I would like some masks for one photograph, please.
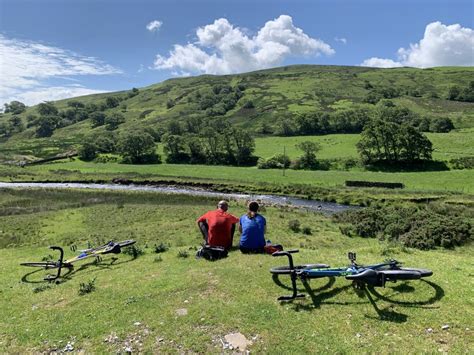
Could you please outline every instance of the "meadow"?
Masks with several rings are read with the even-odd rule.
[[[288,303],[280,303],[275,298],[288,292],[289,280],[283,277],[273,280],[268,269],[285,261],[265,255],[243,255],[235,249],[227,258],[213,263],[193,257],[201,238],[195,224],[196,217],[215,206],[213,199],[134,192],[123,193],[100,191],[5,190],[0,190],[0,266],[3,271],[0,275],[0,352],[20,353],[61,351],[70,343],[76,351],[102,353],[131,351],[152,352],[191,352],[234,353],[221,344],[226,334],[240,332],[253,343],[247,348],[253,353],[394,353],[466,352],[473,347],[473,285],[469,273],[472,266],[472,244],[453,250],[417,251],[370,239],[344,237],[331,219],[320,214],[268,206],[261,212],[268,218],[268,239],[301,251],[295,257],[298,262],[325,262],[334,266],[347,264],[346,252],[355,250],[361,263],[376,262],[391,257],[404,261],[406,265],[430,268],[435,274],[427,280],[392,284],[366,292],[355,291],[345,279],[313,280],[303,291],[309,293],[306,298]],[[87,242],[93,243],[132,238],[145,253],[136,259],[121,253],[115,263],[105,256],[100,263],[91,262],[78,267],[59,284],[42,282],[43,273],[20,266],[19,262],[40,260],[52,252],[46,247],[52,244],[86,246]],[[311,229],[311,235],[292,232],[287,223],[296,219]],[[87,283],[95,278],[95,291],[82,295],[77,294],[81,283]],[[244,201],[231,201],[230,212],[239,215],[245,212]],[[158,255],[153,247],[160,243],[169,244],[169,250]],[[74,254],[66,247],[67,256]]]
[[[256,144],[255,155],[268,159],[276,154],[283,154],[284,151],[290,158],[295,159],[303,153],[296,148],[297,144],[304,141],[310,141],[318,143],[322,149],[317,153],[317,157],[321,159],[353,158],[358,159],[359,155],[356,148],[356,145],[360,139],[360,134],[329,134],[331,135],[311,136],[283,137],[266,137],[256,138]],[[438,160],[446,160],[469,156],[474,156],[474,129],[470,128],[466,128],[452,131],[448,133],[426,133],[426,135],[433,145],[433,159]]]
[[[302,171],[288,170],[284,171],[274,169],[264,170],[253,167],[208,166],[202,165],[170,164],[144,165],[133,165],[114,163],[107,163],[103,164],[84,162],[77,160],[28,167],[23,169],[13,169],[5,168],[2,180],[39,180],[43,179],[65,181],[76,180],[111,179],[115,177],[131,175],[141,180],[148,179],[172,179],[195,180],[212,183],[235,184],[255,184],[261,186],[264,191],[266,184],[271,191],[271,185],[306,185],[315,187],[342,188],[346,180],[360,180],[390,182],[400,182],[405,184],[407,192],[420,191],[425,193],[436,192],[444,193],[451,192],[470,194],[474,193],[474,187],[472,183],[474,176],[474,170],[427,171],[417,172],[398,172],[354,171]]]

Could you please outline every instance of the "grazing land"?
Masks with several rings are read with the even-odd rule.
[[[239,332],[253,343],[247,348],[252,352],[302,353],[311,352],[366,352],[389,353],[396,349],[400,352],[448,352],[461,353],[473,347],[474,293],[469,273],[472,266],[472,244],[453,250],[416,251],[372,239],[343,236],[336,225],[328,217],[310,212],[267,206],[263,212],[269,223],[268,238],[289,248],[300,248],[301,252],[294,257],[300,262],[326,262],[334,266],[347,264],[346,251],[357,250],[359,262],[370,263],[393,257],[405,262],[407,266],[431,268],[435,274],[425,281],[415,281],[393,284],[364,293],[357,291],[344,279],[312,280],[306,290],[311,296],[289,303],[279,303],[275,298],[289,292],[289,279],[272,279],[268,269],[285,261],[265,255],[245,255],[233,250],[228,258],[213,263],[194,259],[195,248],[201,240],[195,224],[196,218],[206,210],[214,208],[215,201],[210,199],[134,192],[124,193],[100,191],[0,190],[0,266],[3,271],[0,276],[0,352],[46,352],[63,350],[69,341],[75,350],[89,352],[123,352],[127,350],[148,352],[222,352],[224,335]],[[44,274],[18,265],[26,261],[39,261],[52,252],[46,248],[50,244],[86,246],[88,242],[96,245],[111,239],[117,240],[133,238],[144,254],[136,259],[121,253],[113,264],[110,257],[78,267],[58,285],[41,281]],[[292,232],[287,223],[296,219],[311,229],[312,235]],[[82,295],[77,294],[81,283],[87,284],[94,279],[95,291]],[[232,201],[231,212],[237,215],[245,213],[244,203]],[[169,251],[156,254],[154,246],[161,243],[169,245]],[[67,256],[74,254],[66,248]]]

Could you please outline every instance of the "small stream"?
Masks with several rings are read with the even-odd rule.
[[[82,183],[64,183],[22,182],[0,182],[0,189],[5,188],[38,188],[61,189],[78,189],[101,190],[126,191],[143,191],[160,193],[210,197],[221,199],[254,200],[261,201],[266,204],[281,206],[292,206],[329,214],[340,212],[350,209],[356,209],[361,207],[351,206],[335,203],[284,196],[274,195],[258,194],[226,193],[198,188],[182,186],[154,186],[112,184]]]

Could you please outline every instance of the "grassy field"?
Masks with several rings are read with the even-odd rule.
[[[192,253],[201,240],[195,225],[196,218],[215,204],[215,200],[144,193],[120,193],[88,191],[2,190],[0,194],[0,266],[3,271],[0,275],[0,352],[47,352],[64,349],[68,342],[73,342],[74,350],[88,353],[123,352],[129,346],[131,351],[166,352],[233,353],[223,349],[221,341],[226,334],[240,332],[253,343],[247,349],[256,353],[390,353],[395,350],[401,353],[469,352],[473,345],[473,287],[469,272],[472,268],[472,246],[451,250],[416,251],[403,249],[370,239],[344,237],[328,218],[318,214],[267,207],[264,212],[268,222],[268,238],[289,248],[296,247],[302,251],[296,257],[299,262],[327,262],[334,266],[347,264],[346,251],[356,250],[360,262],[369,263],[392,257],[405,261],[407,265],[431,268],[435,273],[430,279],[396,284],[364,293],[356,292],[346,280],[313,280],[308,287],[311,296],[289,303],[279,303],[275,298],[288,292],[289,279],[272,279],[267,269],[284,262],[266,255],[243,255],[233,250],[228,258],[214,263],[195,259]],[[41,281],[43,274],[20,266],[19,262],[40,260],[51,252],[46,247],[52,244],[85,246],[87,242],[95,243],[134,237],[146,254],[136,259],[121,254],[114,264],[108,257],[98,264],[90,263],[77,268],[58,285],[49,285]],[[312,235],[290,232],[287,221],[294,219],[311,228]],[[78,295],[80,284],[95,279],[96,290],[83,296]],[[153,246],[159,242],[169,243],[170,250],[155,255]],[[231,212],[237,215],[244,213],[243,202],[231,202]],[[190,253],[189,258],[178,258],[179,251]],[[66,249],[68,257],[73,253]]]
[[[128,174],[143,175],[142,178],[176,178],[199,179],[212,182],[245,183],[288,185],[303,184],[324,187],[343,187],[345,180],[359,180],[393,182],[400,182],[405,184],[407,189],[413,191],[418,190],[427,192],[432,191],[446,192],[451,191],[470,194],[474,193],[474,186],[472,182],[474,178],[474,170],[429,171],[423,172],[401,172],[397,173],[385,172],[357,171],[304,171],[286,170],[284,177],[282,170],[262,170],[255,167],[245,168],[241,167],[161,164],[155,165],[130,165],[114,163],[101,164],[97,163],[88,163],[77,160],[69,162],[61,162],[29,167],[22,169],[14,169],[13,177],[8,173],[9,169],[5,168],[3,175],[0,168],[0,178],[7,181],[11,179],[15,180],[20,178],[28,180],[33,179],[72,180],[90,179],[86,174],[90,174],[100,179],[101,175],[106,174],[110,177]]]
[[[196,77],[173,79],[141,89],[134,95],[128,91],[92,95],[54,102],[58,110],[65,110],[69,101],[79,101],[84,104],[101,104],[109,97],[118,97],[122,99],[119,106],[107,109],[106,114],[121,112],[126,120],[116,132],[126,132],[138,127],[153,128],[164,127],[169,121],[182,121],[186,118],[204,115],[196,95],[218,85],[244,86],[243,96],[233,108],[217,119],[227,120],[237,127],[243,127],[257,133],[264,124],[274,128],[281,118],[293,118],[296,114],[318,110],[329,112],[356,107],[373,106],[363,102],[371,91],[389,87],[399,91],[400,96],[393,99],[394,103],[410,109],[424,117],[450,117],[456,128],[474,128],[474,103],[452,101],[446,100],[449,88],[454,85],[463,87],[468,84],[474,68],[470,67],[454,68],[450,67],[433,69],[395,68],[391,69],[337,66],[298,65],[235,75],[213,76],[206,75]],[[45,157],[77,147],[86,136],[104,134],[105,127],[92,128],[90,118],[58,129],[50,138],[35,138],[35,125],[0,141],[0,160],[18,157]],[[28,115],[37,115],[37,107],[30,107],[20,116],[26,126]],[[327,152],[321,152],[329,157],[340,156],[336,146]],[[245,110],[244,103],[252,101],[254,108]],[[0,119],[7,121],[12,115],[7,112]],[[412,96],[412,91],[417,91],[418,95]],[[170,100],[174,105],[168,107]],[[354,151],[352,146],[347,152]],[[283,148],[278,146],[278,153]]]
[[[359,158],[356,145],[360,138],[360,134],[330,134],[332,135],[314,136],[284,137],[271,137],[257,138],[255,154],[264,158],[269,158],[276,154],[282,154],[285,148],[285,153],[293,159],[303,154],[294,146],[303,141],[311,141],[319,143],[321,148],[317,155],[320,159],[349,158]],[[433,144],[433,158],[437,160],[446,160],[468,156],[474,156],[474,128],[457,130],[447,133],[426,133],[427,136]]]

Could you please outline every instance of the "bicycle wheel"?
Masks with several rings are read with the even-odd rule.
[[[306,264],[302,265],[295,265],[294,268],[296,270],[309,269],[313,269],[328,268],[329,266],[330,265],[322,264]],[[288,265],[286,266],[282,266],[271,268],[270,271],[273,274],[290,274],[291,270],[289,266]]]
[[[136,243],[136,241],[134,240],[124,240],[126,241],[122,241],[117,243],[120,247],[124,247],[132,245]]]
[[[57,268],[58,267],[57,263],[53,262],[27,262],[19,264],[22,266],[35,267],[47,269]]]
[[[433,273],[432,271],[428,269],[416,268],[406,268],[402,267],[398,269],[404,271],[412,271],[417,272],[421,275],[422,279],[424,277],[428,277],[433,275]]]
[[[414,280],[419,279],[422,277],[420,272],[419,272],[415,270],[404,270],[397,269],[393,270],[384,270],[378,271],[378,273],[384,275],[386,281],[408,280]]]

